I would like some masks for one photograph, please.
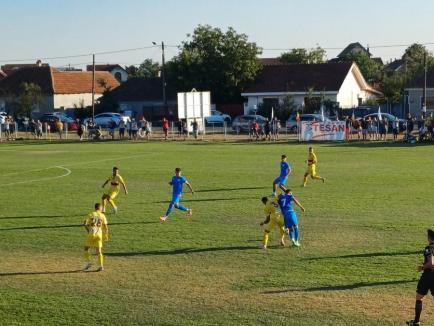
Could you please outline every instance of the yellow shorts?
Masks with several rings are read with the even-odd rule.
[[[282,216],[282,215],[279,214],[277,217],[272,217],[269,224],[268,225],[266,229],[266,231],[270,232],[276,227],[281,230],[284,231],[284,220]]]
[[[98,235],[88,235],[88,236],[85,242],[85,247],[102,248],[103,240],[102,242],[102,237]]]
[[[314,165],[309,165],[307,168],[305,173],[308,174],[312,175],[310,176],[315,176],[316,174],[316,166]]]
[[[109,196],[112,200],[118,195],[119,191],[118,189],[111,189],[111,187],[105,195]]]

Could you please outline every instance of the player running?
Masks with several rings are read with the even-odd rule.
[[[128,192],[125,183],[123,179],[119,174],[119,170],[117,167],[113,167],[113,171],[112,176],[109,177],[102,186],[103,189],[109,181],[110,182],[110,186],[107,192],[108,193],[103,194],[102,199],[102,212],[105,213],[106,211],[107,202],[109,202],[111,205],[115,214],[116,214],[118,209],[114,202],[114,199],[118,194],[120,190],[120,186],[121,184],[127,196]]]
[[[324,184],[325,178],[318,176],[317,177],[316,170],[317,158],[314,152],[312,147],[309,147],[309,154],[308,159],[306,162],[308,165],[307,169],[304,175],[303,186],[304,187],[306,186],[307,182],[307,177],[310,175],[312,179],[321,180],[322,180]]]
[[[277,196],[277,189],[278,185],[282,190],[284,190],[283,186],[286,186],[288,176],[291,172],[291,166],[286,162],[287,158],[286,154],[281,156],[280,171],[280,176],[276,178],[273,182],[273,194],[276,198]]]
[[[284,221],[280,211],[278,203],[276,201],[270,200],[266,197],[263,197],[261,200],[264,205],[265,205],[264,210],[266,217],[264,221],[259,224],[262,226],[268,223],[268,225],[264,231],[263,242],[262,248],[267,249],[269,239],[269,235],[275,226],[279,229],[280,237],[280,244],[285,247],[284,237],[285,233],[284,228]]]
[[[428,246],[426,246],[423,252],[424,258],[424,263],[418,266],[417,270],[420,272],[423,272],[418,283],[416,292],[415,315],[414,320],[407,321],[407,325],[413,326],[420,325],[420,316],[422,311],[423,305],[423,299],[428,293],[428,289],[434,297],[434,231],[430,229],[428,231],[427,229]]]
[[[84,221],[84,226],[88,234],[85,242],[84,253],[85,259],[87,263],[84,270],[88,270],[92,266],[90,249],[95,248],[98,258],[99,266],[98,271],[104,271],[103,263],[103,259],[102,248],[103,240],[108,242],[108,229],[107,220],[105,216],[102,212],[100,203],[95,203],[95,211],[89,214],[88,218]]]
[[[160,220],[164,222],[172,212],[174,208],[187,212],[187,216],[192,216],[192,209],[184,206],[180,204],[180,202],[182,195],[183,184],[186,184],[189,188],[192,194],[195,194],[191,185],[184,176],[182,176],[181,168],[175,168],[175,175],[169,183],[172,187],[173,185],[172,199],[166,212],[165,216],[160,217]]]
[[[298,226],[298,219],[295,211],[293,207],[292,202],[293,202],[305,213],[305,209],[300,203],[293,195],[290,189],[286,189],[284,194],[279,196],[278,203],[283,214],[285,227],[292,242],[294,246],[300,247],[300,234]]]

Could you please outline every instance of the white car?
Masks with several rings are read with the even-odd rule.
[[[108,113],[103,113],[96,115],[95,116],[95,123],[100,126],[103,127],[108,127],[110,121],[114,121],[117,126],[122,119],[125,123],[129,122],[129,117],[126,117],[119,114],[120,113],[106,112]],[[85,125],[86,124],[93,119],[92,118],[88,118],[84,120]]]
[[[211,111],[211,116],[205,117],[205,122],[208,124],[218,123],[222,124],[226,122],[226,123],[230,123],[231,122],[231,118],[230,116],[219,111],[215,110],[216,111]]]

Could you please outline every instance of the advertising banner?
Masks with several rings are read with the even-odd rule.
[[[305,141],[340,141],[345,140],[345,121],[328,121],[324,122],[318,121],[313,122],[305,121],[301,123],[301,129],[300,140]]]

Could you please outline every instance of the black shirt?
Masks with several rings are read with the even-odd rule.
[[[431,256],[434,256],[434,244],[432,244],[426,247],[425,248],[423,252],[424,258],[424,264],[426,264],[431,258]],[[434,271],[434,269],[427,269],[423,271]]]

